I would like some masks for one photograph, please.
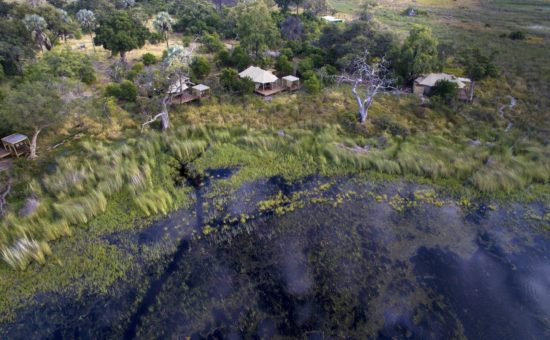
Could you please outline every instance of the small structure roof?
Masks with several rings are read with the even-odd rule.
[[[238,74],[242,78],[248,77],[251,78],[253,82],[263,84],[272,83],[277,82],[278,78],[270,72],[255,66],[250,66],[250,67]]]
[[[292,82],[300,80],[299,79],[299,78],[292,75],[289,75],[284,77],[281,79]]]
[[[22,142],[28,139],[28,137],[27,136],[20,134],[16,133],[5,137],[1,139],[2,141],[3,142],[14,145],[18,143]]]
[[[189,88],[185,82],[182,82],[176,81],[169,87],[168,92],[170,94],[180,94],[182,93]]]
[[[341,23],[345,21],[342,19],[337,18],[333,16],[327,15],[329,16],[326,16],[320,17],[324,20],[328,22],[335,23]]]
[[[196,90],[201,92],[210,89],[210,87],[203,84],[199,84],[192,87],[192,88]]]
[[[456,83],[460,89],[465,88],[466,84],[471,82],[471,80],[467,78],[462,78],[452,75],[444,73],[431,73],[424,77],[420,77],[415,80],[416,83],[422,86],[426,86],[431,87],[435,85],[439,80],[444,80]]]

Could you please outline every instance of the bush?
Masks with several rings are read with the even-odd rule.
[[[310,94],[317,94],[320,92],[321,88],[321,83],[317,76],[315,74],[311,74],[304,82],[303,85],[306,92]]]
[[[144,68],[144,64],[140,62],[139,62],[135,64],[127,74],[127,79],[132,80],[136,79],[138,75],[142,72]]]
[[[135,102],[137,98],[137,86],[132,82],[128,80],[124,80],[120,85],[120,94],[119,99],[124,100],[131,102]]]
[[[241,95],[250,94],[254,92],[255,86],[254,82],[248,78],[240,79],[238,73],[235,69],[228,68],[223,69],[220,77],[220,81],[224,89],[228,91],[236,93]]]
[[[509,34],[509,38],[513,40],[522,40],[526,39],[526,36],[524,32],[520,31],[514,31]]]
[[[149,34],[148,41],[148,42],[155,45],[160,43],[164,41],[164,39],[162,35],[156,32],[152,32]]]
[[[203,34],[202,42],[207,52],[212,53],[217,53],[223,50],[224,49],[224,45],[223,43],[220,39],[217,33],[208,34],[207,32]]]
[[[190,66],[191,73],[192,77],[198,79],[202,79],[208,75],[210,71],[211,68],[209,63],[207,59],[199,56],[194,58]]]
[[[458,92],[458,85],[454,82],[446,80],[438,80],[432,88],[430,92],[430,97],[437,97],[444,101],[447,104],[451,104],[457,96]]]
[[[88,85],[89,85],[95,82],[96,81],[96,77],[93,69],[89,68],[85,68],[81,70],[81,76],[80,80],[84,83]]]
[[[221,66],[230,67],[235,68],[239,70],[242,70],[252,64],[252,60],[244,50],[240,47],[235,47],[231,53],[226,50],[221,51],[217,54],[216,58]]]
[[[293,73],[293,65],[289,60],[289,59],[286,55],[282,55],[277,58],[277,60],[275,64],[275,68],[280,75],[288,75]]]
[[[123,100],[131,102],[135,102],[137,98],[137,86],[132,82],[128,80],[124,80],[121,84],[116,84],[114,83],[108,84],[105,90],[105,96],[115,97],[120,100]]]
[[[145,53],[142,57],[142,61],[145,66],[149,66],[157,63],[158,61],[157,57],[151,53]]]

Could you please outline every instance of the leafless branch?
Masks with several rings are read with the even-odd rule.
[[[387,60],[383,58],[379,62],[369,63],[369,54],[367,50],[364,55],[356,59],[352,66],[353,72],[349,74],[342,74],[337,77],[338,82],[343,83],[347,83],[352,85],[352,92],[358,105],[358,109],[359,119],[361,123],[365,122],[368,116],[368,111],[375,97],[378,93],[392,91],[396,90],[395,83],[395,79],[391,78]]]
[[[162,108],[161,112],[160,112],[150,119],[142,124],[142,132],[144,128],[144,127],[151,124],[156,121],[160,119],[162,124],[162,130],[167,130],[169,127],[169,120],[168,105],[171,101],[171,97],[169,95],[165,97],[164,97],[161,102]]]

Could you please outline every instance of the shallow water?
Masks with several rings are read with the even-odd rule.
[[[115,287],[109,296],[90,296],[77,301],[65,296],[44,296],[40,307],[21,311],[19,321],[2,327],[2,334],[10,338],[48,337],[53,338],[193,338],[243,339],[254,338],[403,338],[540,339],[550,337],[550,240],[548,233],[549,222],[526,218],[531,213],[544,214],[549,207],[515,205],[492,208],[480,203],[466,209],[448,200],[442,207],[420,201],[397,210],[388,203],[394,195],[412,200],[419,186],[408,184],[370,184],[354,179],[336,179],[328,190],[317,190],[330,179],[311,178],[291,186],[279,177],[244,185],[214,210],[214,204],[204,205],[211,199],[209,182],[196,188],[196,205],[175,213],[140,231],[111,236],[114,244],[123,239],[143,245],[166,249],[165,261],[144,264],[141,276]],[[258,211],[257,204],[280,191],[290,198],[294,192],[305,193],[301,204],[281,215]],[[227,214],[234,216],[245,214],[250,217],[246,223],[223,221]],[[228,177],[229,171],[211,171],[212,182]],[[205,223],[218,230],[210,235],[198,237]]]

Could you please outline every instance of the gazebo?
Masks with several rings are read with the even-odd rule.
[[[286,76],[281,79],[284,81],[284,85],[287,90],[292,91],[298,90],[300,87],[300,79],[297,77],[290,75]]]
[[[210,87],[203,84],[199,84],[192,87],[192,89],[193,95],[199,99],[207,97],[210,95]]]
[[[0,150],[0,158],[3,158],[12,155],[16,157],[23,155],[27,152],[30,147],[30,142],[27,136],[20,134],[16,133],[3,138],[1,140],[4,150]]]

